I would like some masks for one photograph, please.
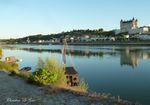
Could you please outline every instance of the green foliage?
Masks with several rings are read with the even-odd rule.
[[[58,64],[56,60],[47,58],[46,59],[44,62],[41,58],[39,58],[38,63],[37,69],[32,73],[34,74],[29,75],[28,79],[27,79],[29,83],[31,83],[39,85],[45,85],[43,86],[48,85],[53,86],[58,88],[58,87],[66,89],[75,90],[73,91],[87,92],[88,88],[88,86],[85,82],[84,80],[80,80],[79,86],[72,87],[68,87],[66,83],[66,79],[65,72],[63,68],[64,68],[63,66]]]
[[[128,35],[128,32],[121,32],[123,33],[119,33],[119,35]]]
[[[104,31],[101,27],[100,29],[90,30],[91,29],[83,30],[74,30],[65,32],[57,33],[59,34],[44,35],[41,34],[29,36],[27,37],[17,39],[15,40],[14,38],[14,42],[17,41],[19,43],[26,42],[28,38],[29,38],[31,42],[41,40],[48,40],[56,38],[60,38],[61,39],[67,37],[65,36],[74,37],[72,36],[81,37],[83,35],[88,35],[93,36],[91,35],[106,36],[111,36],[115,35],[115,32],[113,31]]]
[[[18,64],[16,63],[11,64],[1,61],[0,62],[0,70],[5,70],[6,71],[18,73],[19,72],[18,69]]]
[[[40,85],[52,85],[50,84],[56,85],[65,83],[65,76],[63,68],[54,60],[47,58],[44,63],[41,59],[42,58],[39,58],[38,63],[39,64],[38,67],[28,79],[28,82],[30,82]]]
[[[28,77],[33,80],[31,81],[35,81],[36,84],[41,85],[47,85],[55,83],[57,79],[57,73],[50,71],[40,68],[38,68],[33,74],[31,77]]]
[[[2,49],[0,47],[0,59],[2,57],[3,53]]]
[[[116,37],[116,40],[119,41],[123,41],[128,40],[128,39],[122,36],[120,36]]]

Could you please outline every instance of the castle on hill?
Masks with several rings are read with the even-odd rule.
[[[120,25],[120,29],[115,31],[115,34],[118,34],[126,32],[130,35],[141,34],[145,34],[149,32],[150,31],[150,27],[148,26],[139,27],[138,24],[138,19],[132,18],[134,19],[128,20],[122,20],[121,18]]]

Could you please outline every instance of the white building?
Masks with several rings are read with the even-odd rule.
[[[82,35],[80,39],[82,42],[86,41],[90,41],[90,36],[88,35]]]
[[[120,25],[120,29],[119,30],[115,30],[115,34],[123,33],[126,32],[131,35],[136,34],[144,34],[149,32],[150,30],[149,31],[150,28],[148,26],[138,27],[138,20],[134,18],[131,20],[123,21],[121,18]]]
[[[136,29],[132,29],[127,32],[130,34],[142,34],[150,32],[149,31],[149,27],[147,26],[142,26],[144,27],[140,27]]]
[[[139,39],[142,40],[150,40],[150,35],[145,35],[147,34],[143,35],[135,35],[134,37]]]

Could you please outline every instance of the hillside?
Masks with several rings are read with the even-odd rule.
[[[102,28],[95,30],[88,30],[90,29],[84,30],[74,30],[66,32],[59,33],[55,34],[41,35],[43,34],[31,35],[21,38],[15,39],[6,40],[8,44],[9,43],[13,43],[17,42],[19,43],[26,42],[28,38],[33,42],[33,41],[44,40],[48,40],[56,38],[61,39],[65,38],[66,37],[81,37],[82,35],[86,35],[93,36],[91,35],[100,36],[111,36],[115,34],[114,31],[104,31]]]

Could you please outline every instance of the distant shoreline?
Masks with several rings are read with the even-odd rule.
[[[122,41],[116,42],[117,41],[114,42],[110,41],[112,42],[108,41],[106,42],[84,42],[72,43],[68,43],[68,45],[86,45],[84,46],[92,45],[90,46],[97,45],[124,45],[122,46],[127,45],[134,45],[135,46],[137,45],[140,46],[138,45],[143,46],[149,46],[150,45],[150,41],[134,41],[136,42],[132,41],[124,41],[120,42]],[[52,43],[52,45],[61,45],[64,43]]]
[[[102,46],[106,45],[110,45],[125,46],[129,45],[136,46],[150,46],[150,40],[146,40],[148,41],[107,41],[93,42],[69,42],[66,44],[71,45],[81,46],[79,45],[84,46],[97,46],[100,45],[98,46],[102,45]],[[54,42],[52,43],[11,43],[13,44],[9,43],[0,43],[2,45],[20,45],[18,44],[25,45],[63,45],[63,43],[59,42],[61,43],[57,42],[56,43]]]

